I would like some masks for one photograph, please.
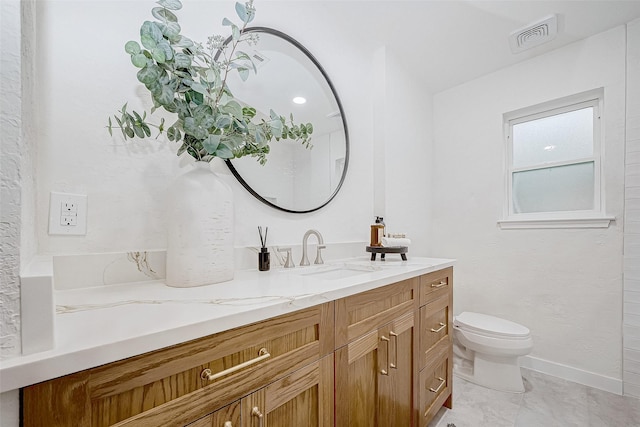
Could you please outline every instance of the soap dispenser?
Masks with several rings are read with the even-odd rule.
[[[384,237],[384,230],[385,226],[382,217],[376,217],[375,223],[371,225],[370,246],[373,247],[378,247],[382,246],[382,237]]]

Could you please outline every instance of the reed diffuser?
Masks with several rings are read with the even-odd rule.
[[[258,254],[258,267],[259,271],[270,271],[270,253],[268,252],[267,243],[268,227],[266,227],[263,236],[263,231],[261,226],[258,226],[258,229],[261,242],[261,248]]]

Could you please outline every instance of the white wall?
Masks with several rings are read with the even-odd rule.
[[[0,358],[4,359],[20,354],[20,305],[19,272],[36,252],[35,222],[35,187],[33,171],[35,148],[33,127],[28,125],[34,121],[33,107],[34,83],[34,36],[35,26],[33,1],[0,1],[0,42],[2,78],[0,82],[0,131],[1,135],[0,180],[0,349]],[[18,390],[0,394],[0,426],[18,426],[19,420]]]
[[[624,343],[623,347],[624,387],[624,393],[640,398],[640,20],[637,19],[628,25],[627,38],[627,76],[626,157],[625,194],[624,275],[624,314],[623,331]]]
[[[434,150],[432,234],[434,255],[457,258],[454,314],[464,311],[485,312],[518,322],[531,328],[534,340],[533,357],[556,364],[567,365],[572,373],[599,383],[612,390],[621,389],[622,253],[622,228],[624,173],[625,74],[625,27],[619,27],[440,93],[434,97],[435,146]],[[598,87],[605,89],[604,125],[606,202],[607,213],[618,218],[608,229],[536,230],[501,230],[496,223],[502,217],[505,192],[505,147],[502,122],[503,113]]]
[[[375,148],[374,173],[381,177],[374,177],[374,185],[382,187],[374,189],[377,198],[375,215],[383,216],[387,231],[395,233],[404,231],[412,241],[409,251],[409,256],[426,256],[431,242],[428,235],[429,207],[431,200],[431,182],[430,171],[433,164],[432,147],[433,123],[431,95],[416,89],[422,86],[420,76],[409,70],[402,67],[392,46],[387,46],[376,53],[376,64],[383,69],[376,71],[380,77],[375,90],[379,92],[374,101],[375,118],[374,123],[374,130],[379,140]]]
[[[180,163],[174,154],[176,145],[162,141],[123,143],[118,137],[110,138],[105,128],[106,118],[128,100],[130,109],[149,104],[147,92],[136,80],[136,72],[123,48],[128,39],[137,39],[140,23],[151,18],[150,11],[156,2],[68,1],[47,0],[38,3],[38,81],[43,95],[39,101],[39,110],[38,217],[37,229],[40,253],[72,253],[117,251],[165,247],[163,204],[165,188],[179,171]],[[315,3],[281,2],[258,3],[257,19],[251,24],[270,26],[290,34],[308,48],[319,60],[332,80],[343,102],[351,136],[352,160],[343,190],[330,205],[318,212],[295,216],[277,211],[258,202],[239,185],[222,164],[217,170],[226,175],[234,191],[236,215],[236,246],[257,245],[256,225],[268,225],[273,245],[299,244],[306,229],[313,228],[321,230],[327,243],[366,240],[372,211],[370,178],[371,170],[371,155],[367,147],[371,138],[371,113],[361,105],[369,105],[370,59],[355,46],[347,45],[339,31],[325,32],[320,5]],[[89,195],[88,229],[86,237],[48,236],[47,229],[48,196],[51,191],[75,192]],[[219,24],[224,16],[235,17],[232,1],[186,1],[179,15],[184,33],[198,41],[217,31],[225,31]],[[358,73],[344,73],[345,69],[361,70]]]

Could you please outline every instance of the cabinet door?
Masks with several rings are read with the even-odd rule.
[[[294,426],[317,427],[333,427],[334,355],[329,355],[257,391],[242,399],[242,427],[290,427]]]
[[[414,318],[412,312],[352,342],[336,351],[336,427],[411,426],[412,409],[414,405],[413,381],[414,373]]]
[[[379,426],[413,426],[411,418],[414,401],[413,383],[415,365],[414,360],[414,314],[409,314],[380,329],[380,350],[387,353],[381,356],[382,361],[387,360],[387,375],[381,374],[378,393],[378,412]]]
[[[187,425],[186,427],[241,427],[241,403],[239,400],[218,410],[194,422]]]

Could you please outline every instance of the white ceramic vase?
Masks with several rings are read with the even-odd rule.
[[[168,211],[168,224],[166,266],[166,285],[173,287],[194,287],[232,280],[234,274],[233,197],[231,188],[211,170],[208,162],[196,162],[194,168],[178,177],[170,188]]]

